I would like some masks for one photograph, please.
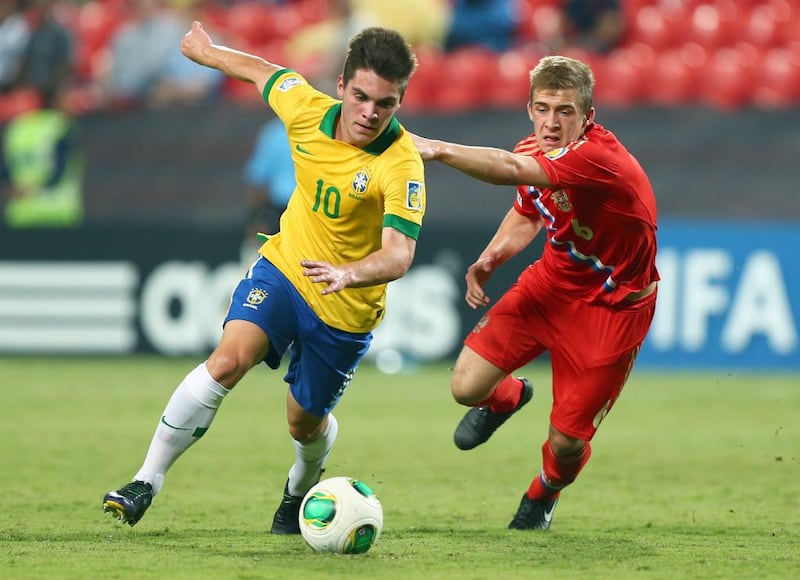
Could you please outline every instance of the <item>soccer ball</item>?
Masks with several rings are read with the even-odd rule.
[[[310,547],[317,551],[341,554],[359,554],[367,552],[377,540],[382,529],[383,519],[382,505],[372,489],[362,481],[349,477],[334,477],[319,482],[307,492],[301,504],[299,520],[302,537]]]

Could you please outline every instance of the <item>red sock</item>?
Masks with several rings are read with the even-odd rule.
[[[527,492],[528,497],[532,499],[538,498],[548,500],[557,497],[562,489],[574,481],[591,456],[591,446],[588,441],[584,443],[584,447],[578,452],[570,456],[558,458],[553,452],[548,440],[542,445],[543,464],[542,473],[533,480]]]
[[[521,398],[522,390],[522,383],[520,380],[508,375],[499,383],[491,395],[486,399],[475,406],[481,407],[488,405],[492,412],[501,413],[510,412],[518,405]]]

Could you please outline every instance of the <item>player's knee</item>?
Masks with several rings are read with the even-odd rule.
[[[301,444],[308,444],[318,439],[322,433],[320,428],[311,426],[306,423],[298,422],[290,422],[288,427],[290,436],[296,441]]]
[[[463,375],[458,374],[454,374],[451,383],[451,393],[453,398],[458,404],[466,406],[474,406],[484,400],[488,396],[484,391],[468,380],[464,380]]]
[[[249,365],[240,360],[240,358],[229,352],[225,351],[215,351],[209,358],[206,363],[209,373],[213,379],[228,389],[232,389],[246,373],[249,369]]]
[[[548,441],[554,455],[561,460],[568,459],[579,455],[583,452],[586,442],[582,440],[571,437],[551,427],[550,431]]]

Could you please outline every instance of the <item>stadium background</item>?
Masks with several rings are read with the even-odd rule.
[[[796,197],[800,183],[800,7],[790,1],[625,0],[629,32],[621,46],[603,57],[574,49],[564,51],[590,60],[598,76],[598,121],[613,130],[641,162],[654,183],[661,217],[660,268],[664,279],[656,322],[639,360],[646,366],[800,370],[800,203]],[[78,231],[0,231],[0,353],[117,354],[155,352],[170,355],[200,355],[214,346],[230,289],[242,272],[240,253],[245,215],[241,168],[268,113],[251,87],[231,81],[214,104],[158,109],[105,110],[93,107],[89,93],[77,87],[70,100],[79,119],[88,165],[85,186],[87,221]],[[485,244],[513,200],[513,190],[480,184],[438,164],[427,165],[428,212],[415,265],[407,277],[391,286],[387,319],[377,333],[372,355],[407,364],[451,358],[479,315],[463,307],[463,271]],[[510,147],[530,129],[524,110],[526,72],[538,56],[526,42],[556,3],[518,0],[519,44],[501,54],[474,46],[448,53],[420,49],[421,65],[399,118],[413,132],[460,142]],[[258,52],[287,35],[288,26],[319,19],[324,1],[281,4],[247,2],[215,7],[211,21],[231,34],[229,44]],[[62,15],[79,34],[78,67],[85,74],[124,15],[120,2],[66,3]],[[541,247],[535,247],[505,267],[491,283],[497,297]]]

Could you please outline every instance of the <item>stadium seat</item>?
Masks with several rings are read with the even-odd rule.
[[[75,58],[77,73],[81,79],[92,79],[96,74],[98,65],[101,60],[102,53],[106,50],[117,29],[124,24],[127,14],[123,5],[115,2],[102,2],[94,0],[82,5],[72,23],[76,44],[76,54]]]
[[[644,101],[663,106],[679,106],[693,101],[697,95],[697,84],[699,76],[699,72],[705,63],[706,55],[704,48],[697,44],[689,43],[679,48],[666,50],[656,55],[655,64],[646,76]]]
[[[556,3],[550,2],[530,2],[523,5],[519,11],[519,20],[516,28],[515,35],[517,44],[539,41],[552,35],[552,32],[560,26],[560,11]]]
[[[735,47],[723,47],[713,53],[701,79],[702,99],[705,103],[724,110],[734,110],[750,102],[755,81],[754,71],[757,64],[758,52],[753,46],[746,43],[740,43]]]
[[[794,38],[800,38],[800,23],[794,15],[793,6],[784,0],[773,0],[764,4],[755,5],[744,21],[741,32],[744,39],[756,45],[767,47],[782,46]]]
[[[626,40],[626,44],[643,43],[658,51],[678,43],[678,31],[671,26],[663,11],[658,6],[647,4],[638,9],[632,16],[631,27]]]
[[[713,51],[722,46],[728,46],[733,44],[739,23],[739,8],[734,4],[729,4],[727,0],[720,2],[714,2],[701,3],[694,8],[688,21],[687,37],[690,41],[698,43],[708,50]]]
[[[486,87],[492,80],[493,62],[495,57],[493,53],[487,49],[480,47],[470,47],[461,49],[446,55],[440,64],[436,90],[432,102],[434,108],[439,111],[447,113],[457,113],[473,109],[487,104],[488,98]]]
[[[497,56],[494,63],[494,70],[485,86],[487,97],[487,105],[494,108],[523,110],[527,103],[530,84],[529,72],[541,56],[528,52],[511,50]]]
[[[771,49],[762,56],[754,88],[753,101],[755,105],[765,109],[796,107],[800,105],[800,57],[800,53],[795,54],[787,48],[780,47]]]
[[[638,43],[616,49],[605,58],[597,62],[594,70],[596,79],[595,98],[597,103],[617,108],[625,107],[640,101],[644,94],[643,73],[654,63],[655,53],[651,47],[643,43]]]
[[[32,89],[19,89],[6,94],[0,94],[0,123],[29,111],[35,110],[41,105],[41,101],[40,97],[36,91]]]
[[[436,47],[420,47],[415,50],[419,65],[410,82],[402,104],[403,112],[416,112],[431,109],[431,102],[435,93],[441,73],[442,63],[445,57],[443,53]]]
[[[241,41],[255,45],[259,45],[278,40],[286,40],[303,25],[303,16],[296,4],[272,5],[250,1],[235,4],[229,8],[225,22],[226,32],[237,42]]]

